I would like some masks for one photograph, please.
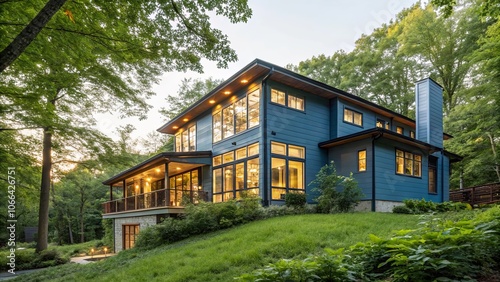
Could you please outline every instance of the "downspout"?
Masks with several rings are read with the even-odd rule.
[[[268,74],[263,78],[262,83],[262,115],[263,119],[262,126],[262,136],[261,141],[263,148],[263,158],[262,156],[263,164],[263,176],[264,174],[263,182],[263,194],[264,200],[263,198],[264,205],[270,206],[271,202],[271,190],[268,186],[268,155],[267,150],[268,152],[267,137],[267,95],[267,80],[274,71],[274,67],[272,67]]]
[[[378,134],[372,137],[372,194],[371,207],[371,211],[374,212],[376,211],[376,185],[375,181],[376,177],[375,170],[375,141],[382,137],[383,133],[379,132]]]
[[[444,149],[441,149],[441,202],[444,202]]]

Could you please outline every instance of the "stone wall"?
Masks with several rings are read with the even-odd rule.
[[[123,225],[130,225],[139,224],[139,232],[145,228],[152,225],[156,225],[157,223],[156,215],[152,215],[148,216],[132,217],[122,218],[118,218],[114,219],[114,251],[117,252],[121,251],[123,248]]]
[[[403,205],[403,203],[402,202],[390,201],[386,201],[376,200],[375,203],[375,207],[377,212],[392,212],[393,207],[396,206]],[[355,209],[357,211],[371,211],[371,201],[361,201]]]

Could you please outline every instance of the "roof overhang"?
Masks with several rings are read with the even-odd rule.
[[[118,174],[102,182],[105,185],[111,185],[118,182],[126,179],[132,176],[148,170],[159,165],[172,162],[179,163],[191,164],[199,166],[206,165],[210,165],[212,161],[212,151],[196,151],[194,152],[166,152],[156,155],[133,167],[121,172]]]
[[[365,139],[370,138],[385,138],[396,141],[401,143],[406,144],[425,150],[429,151],[430,153],[442,150],[440,148],[432,145],[391,131],[381,128],[373,128],[368,130],[363,131],[353,134],[329,140],[318,144],[319,148],[329,148]]]

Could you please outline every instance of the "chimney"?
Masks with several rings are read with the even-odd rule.
[[[430,144],[439,148],[443,148],[443,104],[442,87],[431,78],[427,78],[416,82],[416,91],[416,139]]]

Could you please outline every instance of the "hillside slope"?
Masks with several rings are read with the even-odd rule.
[[[359,241],[368,241],[368,234],[375,234],[381,237],[388,237],[394,230],[414,228],[420,219],[416,216],[408,215],[373,213],[354,213],[327,215],[317,214],[280,217],[259,221],[206,235],[196,237],[152,250],[135,250],[125,251],[116,256],[100,262],[86,265],[65,265],[18,277],[18,281],[204,281],[233,281],[234,277],[254,270],[282,258],[306,257],[308,254],[321,252],[325,248],[335,249],[350,246]]]

